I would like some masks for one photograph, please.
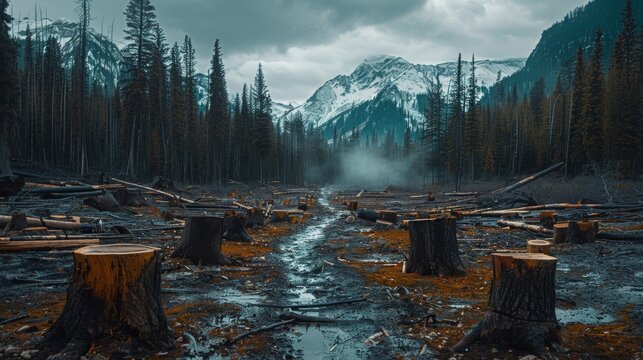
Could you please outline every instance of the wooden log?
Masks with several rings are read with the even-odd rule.
[[[98,196],[104,194],[104,190],[94,190],[92,191],[75,192],[53,193],[55,192],[49,193],[43,193],[41,196],[42,199],[53,199],[76,198],[82,198],[94,196]]]
[[[546,255],[550,255],[551,253],[551,249],[552,243],[548,241],[544,240],[528,240],[527,243],[527,253],[541,253]]]
[[[595,237],[606,240],[611,240],[632,241],[643,241],[643,231],[624,231],[620,230],[608,231],[603,230],[595,234]]]
[[[224,222],[224,217],[208,216],[195,216],[188,218],[185,226],[180,243],[171,255],[172,258],[181,258],[191,260],[194,264],[203,265],[228,265],[239,264],[221,253],[222,234]]]
[[[575,244],[582,244],[589,243],[594,241],[594,228],[589,221],[570,221],[568,224],[567,238],[567,242]]]
[[[524,179],[523,179],[516,183],[504,188],[494,191],[493,194],[501,194],[513,191],[535,180],[556,170],[560,168],[564,165],[564,161],[559,163],[539,172]]]
[[[396,211],[388,210],[382,210],[378,211],[378,218],[385,221],[390,222],[394,224],[397,223],[397,213]]]
[[[524,253],[496,253],[492,255],[493,267],[493,278],[489,302],[489,311],[477,327],[452,349],[456,351],[466,351],[476,341],[492,344],[508,345],[518,349],[529,351],[541,358],[550,358],[545,346],[557,339],[558,326],[555,311],[556,300],[555,287],[556,258],[544,254]]]
[[[124,206],[129,206],[136,207],[147,206],[149,205],[147,201],[143,195],[140,190],[132,190],[125,188],[121,188],[113,194],[117,201],[119,205]]]
[[[99,239],[84,238],[86,239],[56,240],[36,240],[0,241],[0,252],[10,252],[27,251],[46,250],[76,248],[91,245],[97,245],[101,243]]]
[[[105,194],[97,196],[86,197],[83,201],[84,204],[100,211],[114,211],[119,209],[120,207],[119,203],[114,196],[110,193],[105,193]]]
[[[160,249],[135,244],[115,244],[83,247],[74,251],[74,273],[67,291],[67,300],[62,313],[45,335],[48,352],[57,354],[49,359],[63,359],[78,358],[85,354],[92,342],[106,336],[116,336],[115,332],[121,331],[127,337],[133,337],[143,345],[158,351],[173,349],[175,336],[169,327],[161,301],[161,254]]]
[[[498,226],[504,227],[508,227],[514,229],[519,229],[533,232],[537,233],[548,234],[548,235],[552,234],[552,230],[551,230],[539,225],[533,225],[520,222],[510,221],[501,219],[497,221]]]
[[[267,223],[267,218],[264,212],[261,208],[255,208],[251,207],[250,209],[246,210],[246,223],[243,225],[248,228],[253,228],[263,226]]]
[[[24,213],[16,211],[11,215],[10,219],[4,228],[4,232],[15,231],[19,231],[24,229],[28,227],[27,217]]]
[[[155,188],[145,186],[125,181],[113,178],[111,178],[112,181],[131,187],[133,187],[152,192],[163,196],[169,199],[184,203],[193,204],[195,203],[195,201],[188,199],[182,197],[171,193],[155,189]]]
[[[456,275],[464,273],[464,265],[461,259],[456,236],[456,219],[452,217],[444,217],[435,219],[411,220],[408,222],[410,241],[410,257],[407,266],[407,272],[413,272],[423,275]]]
[[[362,208],[357,211],[357,218],[365,220],[375,222],[379,219],[379,215],[376,211],[363,208]]]
[[[80,229],[91,230],[97,228],[97,224],[82,224],[78,222],[62,221],[40,218],[27,217],[27,226],[45,226],[50,229],[71,230],[82,230]],[[0,224],[5,225],[11,220],[11,216],[0,215]]]
[[[34,194],[40,194],[55,193],[60,194],[69,193],[73,193],[92,192],[98,190],[109,190],[122,189],[124,186],[121,184],[106,184],[102,185],[86,185],[64,186],[58,186],[52,187],[50,186],[25,189],[25,191]]]

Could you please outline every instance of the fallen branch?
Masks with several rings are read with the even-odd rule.
[[[223,344],[226,346],[232,345],[245,338],[258,333],[263,332],[277,328],[286,325],[296,322],[295,318],[283,321],[272,324],[243,333],[230,340],[228,340]]]
[[[500,189],[496,190],[491,194],[501,194],[513,191],[535,180],[556,170],[563,166],[564,162],[559,163],[539,172],[524,179],[507,187]]]
[[[263,307],[269,307],[287,309],[296,309],[313,308],[326,307],[345,304],[352,303],[367,301],[367,297],[363,297],[359,298],[355,298],[332,302],[315,304],[286,305],[272,304],[251,304],[251,305]]]
[[[508,227],[514,229],[519,229],[537,233],[540,233],[549,235],[553,235],[553,230],[548,229],[540,225],[532,225],[520,222],[511,221],[503,220],[498,220],[497,222],[498,226],[504,227]]]
[[[595,236],[600,239],[609,240],[635,241],[643,241],[643,231],[622,231],[618,230],[616,231],[604,231],[598,232]]]
[[[297,323],[333,323],[340,322],[341,320],[312,316],[291,312],[287,312],[279,316],[283,320],[293,320]]]
[[[0,241],[0,252],[14,252],[18,251],[41,250],[61,249],[82,247],[90,245],[97,245],[101,243],[99,239],[80,239],[76,240],[44,240],[40,241],[36,240],[26,241]]]
[[[53,220],[41,218],[27,217],[27,225],[31,227],[36,226],[45,226],[50,229],[68,230],[91,229],[95,229],[97,226],[94,224],[82,224],[77,222],[73,222]],[[5,225],[11,221],[11,216],[0,215],[0,225]]]
[[[0,320],[0,325],[3,325],[20,320],[25,318],[29,315],[22,313],[19,314],[13,317],[5,319],[1,321]]]
[[[167,197],[167,198],[190,204],[195,204],[196,202],[192,200],[167,192],[155,189],[151,187],[141,185],[134,183],[127,182],[119,179],[111,178],[112,181],[125,185],[141,189],[148,191]]]

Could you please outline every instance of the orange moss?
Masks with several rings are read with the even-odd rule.
[[[222,253],[226,255],[235,258],[240,258],[247,259],[251,258],[264,256],[272,251],[272,248],[264,241],[249,243],[231,242],[225,241],[222,245]]]
[[[597,358],[607,358],[622,359],[639,358],[641,354],[641,344],[643,344],[643,336],[641,335],[639,326],[634,319],[630,318],[632,306],[630,305],[619,312],[620,321],[616,323],[594,325],[578,324],[569,324],[562,326],[560,333],[561,344],[570,350],[570,354],[566,354],[565,358],[573,359],[579,357],[579,354],[588,353]]]

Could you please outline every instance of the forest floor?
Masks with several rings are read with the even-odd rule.
[[[312,200],[308,218],[275,222],[249,230],[253,243],[223,242],[222,253],[242,262],[242,266],[197,266],[190,262],[168,258],[181,237],[181,229],[170,229],[192,214],[217,211],[184,208],[155,193],[143,192],[150,205],[119,212],[101,212],[83,204],[82,198],[42,200],[33,196],[0,202],[0,216],[19,211],[42,219],[55,214],[80,217],[82,223],[101,221],[105,228],[120,224],[134,233],[124,241],[159,247],[163,251],[162,296],[165,312],[177,339],[176,350],[165,352],[145,350],[129,336],[116,335],[94,342],[85,358],[274,358],[299,359],[426,358],[519,359],[530,354],[496,345],[477,344],[468,354],[455,354],[449,349],[485,315],[492,277],[490,253],[501,251],[524,251],[528,239],[545,238],[535,233],[498,227],[496,218],[465,214],[458,220],[458,245],[467,270],[463,276],[441,277],[402,273],[402,266],[410,247],[408,230],[371,231],[374,224],[365,220],[345,221],[353,214],[344,203],[357,199],[360,208],[397,211],[401,219],[407,214],[439,208],[467,212],[462,203],[473,203],[475,197],[448,196],[436,192],[435,201],[427,201],[422,192],[398,189],[365,193],[332,187],[297,189],[276,185],[250,188],[242,186],[219,192],[193,187],[180,196],[228,203],[234,200],[249,204],[260,204],[265,200],[275,201],[273,209],[293,209],[304,192]],[[560,340],[549,349],[559,359],[637,359],[642,356],[643,332],[643,248],[640,242],[602,240],[580,245],[554,245],[551,254],[558,259],[556,276],[557,316],[560,327]],[[66,289],[73,266],[71,250],[44,250],[0,253],[0,358],[39,358],[41,338],[61,312],[66,300]],[[643,230],[642,210],[631,211],[593,211],[586,215],[570,209],[565,215],[569,217],[588,215],[605,221],[605,226],[627,230]],[[232,345],[225,342],[244,332],[282,321],[281,315],[290,312],[323,318],[330,322],[291,324],[249,336]],[[353,302],[315,308],[288,308],[300,304],[318,304],[345,300]],[[534,222],[537,212],[520,213],[519,221]]]

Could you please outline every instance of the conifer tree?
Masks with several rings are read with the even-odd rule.
[[[475,56],[472,56],[470,75],[468,83],[467,98],[467,109],[464,132],[464,147],[465,153],[469,167],[471,179],[475,179],[476,157],[478,153],[479,141],[479,127],[477,109],[477,82],[475,72]]]
[[[599,162],[602,160],[602,141],[603,115],[604,109],[603,105],[604,99],[604,77],[602,61],[602,30],[598,29],[595,36],[594,46],[587,71],[587,77],[585,85],[584,102],[583,112],[584,120],[582,129],[583,133],[583,147],[588,160]]]
[[[229,152],[230,146],[229,142],[230,126],[228,107],[228,98],[226,86],[225,74],[220,43],[218,38],[214,45],[214,53],[211,62],[210,82],[209,91],[209,102],[210,106],[207,117],[208,125],[209,129],[208,133],[212,135],[209,145],[209,149],[212,149],[214,156],[213,160],[214,180],[221,184],[222,180],[229,177],[229,161],[230,157]]]
[[[151,169],[153,174],[168,175],[164,173],[168,158],[167,147],[162,145],[166,136],[166,121],[168,101],[167,85],[167,55],[168,51],[165,36],[160,26],[156,24],[152,38],[154,42],[154,46],[152,52],[151,64],[149,72],[149,126],[148,132],[149,140],[149,145],[147,149],[147,158],[151,160]]]
[[[267,179],[268,173],[268,165],[269,157],[274,149],[273,132],[271,113],[271,106],[272,102],[269,93],[265,80],[261,64],[260,63],[255,78],[253,90],[254,114],[254,132],[253,136],[255,145],[253,150],[259,158],[259,178],[262,183]]]
[[[10,126],[14,125],[16,115],[18,82],[16,64],[16,59],[17,49],[15,41],[10,36],[9,29],[12,19],[8,12],[8,0],[0,0],[0,175],[11,175],[11,171],[9,149],[7,139],[8,130]]]
[[[583,137],[584,115],[583,111],[585,96],[585,76],[586,70],[584,62],[584,52],[582,47],[578,47],[575,65],[574,79],[571,88],[571,109],[568,121],[568,135],[566,141],[566,154],[567,172],[573,175],[578,173],[581,165],[585,158],[583,143]]]

